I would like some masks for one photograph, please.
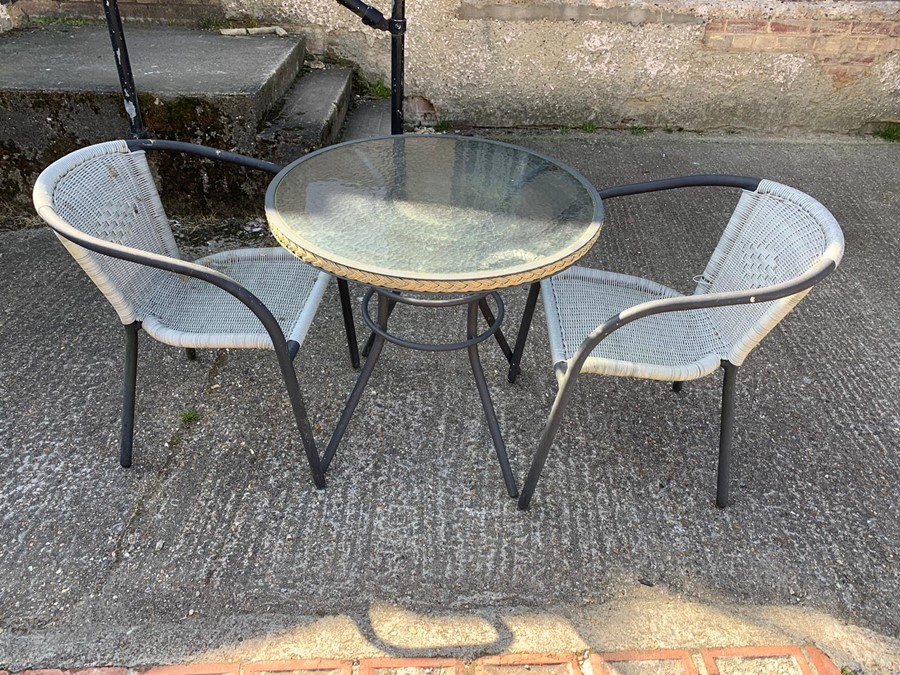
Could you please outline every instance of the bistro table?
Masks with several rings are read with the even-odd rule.
[[[334,145],[309,154],[288,165],[273,180],[266,194],[266,215],[273,234],[280,244],[308,263],[343,278],[370,286],[362,301],[363,318],[375,334],[368,356],[323,457],[322,470],[326,472],[386,341],[414,349],[436,351],[466,349],[507,490],[512,498],[518,494],[476,346],[499,331],[505,308],[497,289],[532,283],[565,269],[584,255],[600,235],[604,208],[597,192],[580,173],[545,155],[515,145],[469,136],[412,134],[362,139]],[[387,331],[387,322],[396,303],[434,307],[467,306],[467,339],[441,344],[411,342]],[[370,317],[369,304],[374,295],[378,300],[378,321]],[[478,309],[485,314],[489,327],[479,334]],[[496,320],[489,308],[488,296],[496,303]]]

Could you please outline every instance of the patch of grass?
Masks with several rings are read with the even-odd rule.
[[[435,132],[445,132],[450,130],[451,126],[449,122],[444,120],[441,120],[436,123],[433,128]]]
[[[31,17],[29,23],[35,26],[90,26],[98,24],[100,22],[93,19],[59,16],[43,16],[41,17]]]
[[[168,446],[172,448],[176,448],[180,446],[183,441],[183,436],[178,433],[174,433],[170,438],[168,442]]]
[[[589,121],[583,124],[580,128],[583,132],[589,133],[593,133],[597,131],[599,127],[593,122]]]
[[[381,80],[371,80],[369,81],[363,82],[361,87],[362,95],[370,98],[381,99],[389,98],[391,94],[390,88],[385,85]]]
[[[629,128],[629,132],[633,135],[638,136],[646,134],[650,130],[646,127],[640,126],[634,126]]]
[[[184,410],[180,415],[180,420],[183,426],[189,426],[197,422],[200,418],[200,414],[196,410],[192,409]]]
[[[900,141],[900,123],[889,123],[874,133],[875,135],[885,140],[892,141]]]

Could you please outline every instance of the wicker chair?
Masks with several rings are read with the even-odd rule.
[[[182,261],[149,168],[144,148],[188,152],[269,172],[278,172],[277,165],[196,145],[170,141],[131,140],[108,142],[86,147],[57,160],[41,173],[33,190],[34,203],[37,210],[118,313],[125,330],[126,344],[120,448],[120,465],[130,467],[132,460],[138,333],[141,328],[160,342],[185,348],[190,359],[198,348],[250,348],[275,350],[316,486],[324,487],[324,478],[293,364],[331,276],[304,263],[282,248],[241,249],[208,256],[193,263]],[[345,285],[341,294],[351,356],[355,354],[356,339]]]
[[[579,267],[571,268],[531,288],[508,379],[514,381],[537,296],[542,292],[559,389],[520,497],[519,509],[527,509],[579,373],[670,381],[677,392],[682,382],[710,375],[721,366],[724,371],[716,503],[720,508],[728,505],[734,412],[734,390],[737,369],[756,345],[815,285],[839,264],[844,248],[843,233],[834,218],[822,205],[798,190],[770,181],[732,176],[693,176],[611,188],[600,192],[603,199],[682,187],[721,186],[744,188],[739,202],[692,295],[684,295],[668,287],[641,278]]]

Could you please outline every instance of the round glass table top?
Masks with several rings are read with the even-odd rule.
[[[472,137],[425,135],[400,135],[352,141],[324,148],[290,164],[274,178],[266,194],[266,216],[276,239],[301,259],[342,277],[385,288],[433,292],[480,291],[536,281],[570,266],[587,251],[599,235],[604,211],[598,192],[576,171],[544,155],[513,145]]]

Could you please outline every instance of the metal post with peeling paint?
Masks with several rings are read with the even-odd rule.
[[[405,12],[405,0],[393,0],[391,18],[387,19],[375,8],[359,0],[337,0],[338,3],[360,16],[364,24],[379,30],[390,32],[392,39],[391,66],[391,134],[403,134],[404,121],[403,114],[404,82],[404,59],[406,23]]]
[[[132,138],[145,138],[147,134],[143,122],[124,35],[124,31],[117,0],[102,0],[123,96],[123,100]]]

